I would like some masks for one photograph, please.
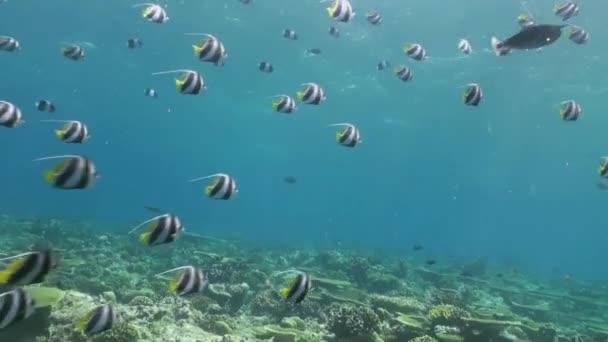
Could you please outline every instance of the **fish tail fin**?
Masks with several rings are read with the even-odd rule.
[[[497,37],[493,36],[491,38],[491,43],[492,49],[496,55],[496,56],[500,56],[505,54],[509,49],[505,47],[503,41],[499,40]]]

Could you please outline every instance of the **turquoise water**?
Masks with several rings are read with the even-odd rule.
[[[4,210],[21,214],[79,218],[107,222],[109,231],[124,231],[151,216],[142,205],[159,207],[179,214],[188,231],[219,236],[238,235],[257,243],[318,244],[331,247],[337,239],[346,246],[396,253],[410,253],[413,243],[425,244],[424,256],[447,262],[457,257],[482,257],[542,272],[570,273],[587,279],[608,277],[596,264],[607,258],[604,204],[607,194],[596,189],[598,159],[608,152],[604,143],[604,98],[608,90],[604,73],[608,65],[603,53],[608,34],[604,21],[608,6],[599,1],[580,2],[581,14],[571,21],[589,31],[591,38],[585,46],[574,45],[566,36],[540,53],[515,51],[511,56],[497,58],[488,50],[490,36],[507,37],[519,30],[515,19],[523,11],[518,1],[352,1],[357,17],[349,24],[335,24],[343,34],[338,40],[326,33],[332,22],[317,0],[256,0],[248,7],[235,0],[166,1],[169,23],[158,25],[143,20],[134,1],[58,1],[10,0],[0,6],[0,34],[14,36],[22,44],[22,52],[0,54],[2,77],[0,98],[20,106],[27,124],[15,129],[1,129],[0,138],[3,154],[1,206]],[[93,188],[83,191],[60,191],[43,184],[42,173],[54,163],[33,163],[33,158],[76,153],[92,158],[102,177]],[[303,82],[317,82],[324,88],[328,100],[319,106],[300,105],[291,117],[271,111],[271,94],[295,94]],[[240,191],[233,201],[212,201],[204,196],[204,183],[188,183],[187,179],[223,171],[235,177]],[[199,40],[185,32],[208,32],[223,40],[229,55],[224,68],[197,61],[190,46]],[[64,144],[52,134],[57,125],[38,122],[48,118],[83,120],[91,129],[92,140],[83,146]],[[201,71],[209,89],[200,96],[184,96],[175,91],[173,75],[151,76],[152,72],[183,68]],[[353,122],[361,131],[363,143],[353,150],[339,146],[328,123]],[[382,59],[412,67],[415,79],[405,84],[388,71],[378,72],[374,66]],[[465,83],[479,82],[486,96],[478,108],[464,106],[459,98]],[[576,122],[561,122],[557,104],[572,97],[582,105],[585,114]],[[533,1],[527,5],[540,23],[558,23],[550,1]],[[85,42],[86,60],[74,63],[59,53],[62,42]],[[407,58],[400,48],[415,41],[424,45],[430,59],[420,63]],[[50,99],[58,106],[55,114],[37,112],[32,104],[39,99]],[[463,59],[456,47],[460,37],[470,39],[475,53]],[[373,9],[383,13],[384,23],[376,28],[365,21],[364,13]],[[144,42],[143,49],[127,50],[126,39],[139,36]],[[276,72],[264,75],[256,67],[261,60],[273,63]],[[291,42],[280,36],[285,28],[297,30],[301,39]],[[321,47],[322,55],[305,58],[304,48]],[[157,100],[142,95],[146,86],[158,90]],[[297,177],[296,185],[282,182],[288,174]]]

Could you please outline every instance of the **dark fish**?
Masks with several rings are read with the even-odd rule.
[[[144,47],[143,46],[143,42],[141,39],[137,38],[129,38],[127,41],[127,47],[131,49]]]
[[[47,100],[40,100],[36,102],[35,105],[38,111],[48,112],[51,113],[55,111],[55,107],[53,103]]]
[[[265,73],[272,73],[274,70],[274,68],[272,64],[268,62],[263,61],[258,64],[258,66],[259,70]]]
[[[530,25],[532,26],[525,27],[519,32],[503,41],[498,40],[496,37],[492,37],[492,47],[497,55],[503,55],[512,49],[526,50],[531,49],[537,49],[551,44],[558,40],[561,35],[561,29],[568,25]]]
[[[322,52],[320,48],[310,48],[305,50],[305,52],[309,55],[318,55]]]
[[[417,244],[413,246],[413,250],[415,251],[419,251],[423,249],[424,247],[424,246]]]
[[[252,2],[252,0],[238,0],[243,4],[251,4]]]
[[[105,304],[97,307],[81,318],[80,319],[77,324],[77,330],[81,331],[87,336],[91,336],[102,332],[111,329],[117,321],[117,316],[115,311],[111,305]]]
[[[340,32],[335,26],[331,26],[328,32],[329,32],[330,35],[335,37],[338,38],[339,38],[340,34]]]
[[[38,244],[33,251],[2,259],[3,260],[13,260],[6,269],[0,272],[0,284],[7,285],[12,287],[43,283],[46,277],[56,266],[56,260],[52,246],[49,244]]]
[[[23,288],[17,288],[12,291],[0,294],[0,330],[5,328],[10,325],[28,318],[32,315],[35,309],[35,303],[32,298],[30,298]]]
[[[171,272],[179,271],[174,279],[169,282],[169,290],[175,293],[179,296],[183,296],[203,291],[207,286],[209,282],[207,277],[200,268],[192,266],[182,266],[157,274],[156,277]]]
[[[289,184],[295,184],[297,181],[296,177],[292,176],[287,176],[283,179],[284,181],[285,182]]]
[[[287,286],[281,290],[281,294],[282,294],[286,301],[295,302],[293,303],[298,304],[304,300],[310,290],[311,286],[311,280],[309,275],[305,273],[298,273],[298,275],[291,280]]]
[[[430,259],[431,260],[427,260],[426,263],[427,265],[431,266],[435,264],[436,264],[436,260]]]

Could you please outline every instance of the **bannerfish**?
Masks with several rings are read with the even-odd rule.
[[[51,113],[55,111],[55,106],[51,101],[45,100],[40,100],[35,103],[35,106],[38,111],[39,111]]]
[[[281,113],[290,114],[296,111],[297,109],[296,102],[294,98],[290,96],[286,95],[278,95],[274,101],[273,100],[272,106],[273,110],[274,110]]]
[[[459,50],[466,55],[469,55],[472,51],[472,47],[469,41],[468,40],[463,38],[459,40],[458,47]]]
[[[462,93],[461,96],[462,101],[467,105],[472,106],[478,106],[483,96],[483,92],[479,84],[474,83],[470,83]]]
[[[349,0],[334,0],[331,5],[331,6],[327,8],[328,15],[336,21],[343,22],[348,22],[357,14],[353,10],[352,5]]]
[[[378,62],[376,68],[380,71],[390,67],[390,63],[386,60],[381,60],[383,61]]]
[[[397,76],[396,77],[405,82],[410,81],[413,77],[413,73],[411,69],[406,66],[398,66],[393,69],[393,73]]]
[[[302,101],[306,104],[314,105],[318,105],[326,99],[323,88],[322,88],[316,83],[309,82],[309,83],[303,83],[304,89],[296,93],[296,98],[301,101]]]
[[[0,261],[13,260],[4,270],[0,271],[0,284],[12,287],[25,286],[44,282],[46,277],[57,265],[56,259],[52,245],[48,244],[38,244],[32,251],[9,257],[0,259]]]
[[[129,233],[130,234],[147,224],[146,232],[140,234],[139,239],[141,242],[151,247],[174,242],[180,237],[184,230],[184,227],[179,218],[173,214],[168,213],[166,214],[160,215],[145,221],[141,223],[132,229]]]
[[[63,55],[64,56],[69,59],[76,61],[83,59],[85,56],[85,52],[83,48],[81,46],[77,45],[67,45],[69,46],[62,47],[60,50]]]
[[[406,55],[411,58],[417,61],[421,61],[426,58],[426,51],[422,45],[417,43],[414,43],[404,47],[403,50]]]
[[[81,189],[89,188],[99,176],[99,175],[95,166],[91,160],[83,156],[77,155],[63,155],[59,156],[52,156],[35,159],[34,161],[40,161],[58,159],[63,159],[57,163],[54,168],[45,171],[44,176],[45,183],[50,184],[55,188],[66,190]]]
[[[568,1],[561,4],[557,4],[555,5],[553,10],[554,10],[555,15],[561,17],[563,21],[566,21],[571,18],[579,14],[579,7],[576,3],[569,1]]]
[[[23,124],[24,122],[21,111],[18,107],[11,103],[4,101],[0,101],[0,126],[11,128],[17,127]]]
[[[148,97],[158,98],[156,97],[158,96],[156,90],[151,88],[146,88],[144,91],[144,95]]]
[[[297,304],[301,303],[306,297],[311,287],[311,280],[310,276],[306,273],[300,273],[289,282],[287,286],[280,291],[285,300]]]
[[[589,40],[589,35],[587,31],[579,27],[574,26],[570,26],[572,27],[569,27],[569,39],[575,43],[580,45],[585,43]]]
[[[597,171],[598,171],[598,174],[603,178],[608,178],[608,156],[605,156],[601,158],[601,161]]]
[[[2,294],[0,294],[0,331],[10,325],[29,318],[35,310],[35,301],[25,292],[23,288],[17,288],[13,290]]]
[[[290,40],[296,40],[298,39],[298,35],[294,30],[290,29],[285,29],[283,32],[283,37]]]
[[[204,90],[206,90],[205,82],[201,74],[195,71],[186,69],[177,69],[179,70],[174,70],[158,72],[153,73],[152,75],[159,75],[175,73],[182,73],[175,81],[176,88],[181,94],[188,95],[196,95],[200,93]]]
[[[358,144],[362,142],[359,130],[353,124],[347,123],[338,123],[336,124],[332,124],[328,126],[332,127],[339,126],[343,127],[342,129],[336,132],[336,141],[341,145],[347,147],[353,148]]]
[[[75,143],[79,144],[84,143],[90,138],[88,127],[82,122],[74,120],[42,120],[42,122],[55,122],[64,123],[64,127],[55,131],[56,136],[63,141],[67,143]]]
[[[534,25],[523,28],[519,32],[505,40],[501,41],[495,37],[491,37],[491,44],[494,51],[497,56],[501,56],[509,53],[513,49],[522,50],[537,49],[551,44],[558,40],[561,35],[561,29],[568,25]]]
[[[521,28],[526,27],[534,25],[535,23],[534,19],[531,16],[527,15],[524,14],[517,17],[517,21]]]
[[[305,54],[309,56],[318,55],[322,53],[322,50],[319,48],[308,48],[305,50]]]
[[[137,38],[129,38],[127,41],[127,47],[131,49],[144,47],[143,46],[143,42],[141,39]]]
[[[168,286],[170,291],[175,293],[179,296],[185,296],[203,291],[209,283],[207,276],[202,271],[200,268],[192,266],[181,266],[155,275],[155,277],[168,273],[177,271],[175,278],[170,281]]]
[[[268,62],[263,61],[258,64],[258,66],[259,70],[265,73],[272,73],[274,70],[274,68],[272,64]]]
[[[108,304],[103,304],[92,310],[81,318],[79,320],[76,325],[78,331],[82,331],[87,336],[91,336],[103,332],[112,328],[117,321],[117,315],[113,307]]]
[[[141,16],[150,22],[161,24],[166,22],[170,19],[165,10],[162,6],[158,4],[145,3],[143,4],[137,4],[132,7],[143,6],[147,7],[142,11]]]
[[[219,200],[228,200],[232,198],[238,191],[237,185],[235,179],[231,176],[227,174],[222,173],[214,174],[189,180],[189,182],[193,182],[208,179],[212,179],[210,183],[205,187],[205,193],[209,198]]]
[[[576,121],[582,113],[582,109],[580,105],[576,101],[572,100],[568,100],[560,103],[560,115],[564,121]]]
[[[206,37],[197,45],[192,45],[193,50],[195,55],[200,60],[204,62],[209,62],[214,64],[217,66],[223,66],[228,56],[224,44],[216,37],[212,35],[205,33],[194,33],[186,35],[202,35]]]
[[[373,11],[375,12],[370,12],[366,14],[366,17],[367,21],[373,25],[380,25],[382,22],[382,15],[378,12]]]
[[[12,37],[6,36],[0,36],[0,50],[5,51],[12,52],[20,49],[20,45],[19,41]]]

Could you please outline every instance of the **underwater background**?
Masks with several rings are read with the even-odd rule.
[[[245,248],[344,251],[379,257],[410,258],[417,266],[432,258],[440,266],[478,258],[503,268],[512,267],[552,279],[565,276],[603,284],[608,275],[602,264],[608,257],[604,202],[608,193],[598,189],[597,163],[608,151],[605,139],[608,60],[604,57],[608,31],[605,21],[608,4],[601,1],[580,1],[581,13],[569,22],[583,27],[592,35],[588,43],[576,46],[564,33],[558,42],[539,51],[521,51],[499,58],[490,50],[490,36],[505,38],[519,30],[515,18],[524,11],[519,1],[352,0],[357,17],[350,23],[333,23],[318,0],[255,0],[247,6],[236,0],[166,1],[169,22],[159,26],[142,19],[135,1],[10,0],[0,4],[0,34],[18,37],[22,51],[0,54],[0,98],[21,107],[25,122],[23,127],[0,130],[2,155],[0,208],[5,215],[86,222],[77,230],[93,239],[100,235],[129,240],[128,230],[152,216],[142,206],[151,206],[178,214],[187,232],[228,239],[236,237]],[[94,160],[101,177],[94,186],[83,191],[60,191],[43,182],[43,171],[53,164],[31,162],[38,157],[79,153]],[[321,84],[328,99],[319,106],[299,105],[296,113],[287,115],[271,110],[273,94],[295,94],[306,81]],[[213,201],[205,196],[203,183],[188,183],[189,179],[221,172],[230,173],[238,183],[239,195],[228,201]],[[187,32],[211,33],[226,45],[228,57],[223,68],[196,60],[191,46],[201,40]],[[185,96],[176,92],[173,75],[150,75],[155,71],[192,68],[202,74],[208,88],[202,95]],[[83,120],[91,130],[91,140],[83,145],[63,143],[53,135],[56,124],[39,122],[44,119]],[[327,125],[342,122],[354,123],[361,131],[362,143],[352,150],[335,143],[335,129]],[[560,24],[551,1],[535,0],[524,3],[538,23]],[[466,85],[473,82],[483,86],[484,98],[479,107],[464,106],[460,97]],[[585,110],[578,122],[560,120],[559,103],[574,98]],[[375,69],[380,60],[413,68],[413,81],[401,82],[391,71]],[[74,62],[61,55],[60,48],[67,43],[84,43],[85,61]],[[402,52],[403,45],[423,43],[429,58],[422,62],[413,61]],[[57,105],[56,113],[36,112],[34,102],[47,98]],[[382,12],[383,24],[374,27],[365,20],[366,11]],[[461,37],[470,40],[474,53],[464,57],[456,45]],[[127,49],[126,39],[140,37],[145,45],[140,49]],[[298,31],[299,39],[291,42],[281,35],[286,27]],[[266,75],[257,68],[261,61],[271,62],[276,71]],[[205,240],[183,236],[195,248],[205,249]],[[319,56],[306,56],[304,50],[312,47],[323,50]],[[333,24],[341,30],[340,39],[326,33]],[[144,88],[155,88],[159,98],[144,97]],[[293,184],[283,181],[289,175],[298,180]],[[413,252],[413,245],[425,246],[422,251]]]

